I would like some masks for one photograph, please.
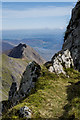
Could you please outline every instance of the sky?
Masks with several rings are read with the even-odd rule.
[[[68,1],[70,2],[2,2],[2,16],[3,26],[3,30],[7,30],[24,29],[65,29],[65,28],[69,22],[71,16],[71,12],[72,8],[76,5],[74,4],[76,3]]]
[[[77,2],[77,0],[76,1],[74,0],[2,0],[0,1],[7,2]]]

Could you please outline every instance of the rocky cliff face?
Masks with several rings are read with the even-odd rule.
[[[51,63],[48,62],[48,64],[46,64],[51,72],[56,72],[57,74],[61,73],[65,74],[65,72],[63,68],[68,68],[73,67],[79,71],[80,71],[80,0],[73,9],[72,12],[72,14],[71,19],[68,26],[67,25],[67,29],[65,33],[63,46],[61,51],[54,55],[52,59],[51,58]],[[51,64],[52,62],[52,66]]]
[[[75,69],[79,70],[80,72],[80,0],[73,9],[72,12],[72,14],[71,19],[68,26],[67,25],[67,30],[66,30],[64,38],[64,42],[62,50],[68,49],[70,52],[74,62],[74,65]]]
[[[12,106],[15,105],[21,100],[26,97],[28,97],[26,96],[30,93],[31,89],[35,87],[35,84],[40,74],[41,69],[40,64],[39,66],[36,62],[32,61],[34,62],[30,62],[26,68],[25,72],[23,74],[19,89],[17,92],[17,86],[16,82],[13,82],[10,89],[9,94],[9,100],[12,104]]]
[[[45,61],[34,49],[29,46],[25,44],[20,43],[19,45],[13,48],[10,52],[8,56],[11,57],[15,58],[19,58],[26,59],[30,61],[34,61],[38,63],[39,64],[43,64]]]

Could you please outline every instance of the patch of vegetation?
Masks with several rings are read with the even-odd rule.
[[[3,87],[2,92],[2,99],[7,99],[8,97],[8,92],[12,82],[13,81],[11,75],[11,71],[5,67],[4,67],[2,71],[2,89]]]
[[[22,74],[26,68],[27,64],[29,61],[20,59],[13,58],[6,56],[8,55],[3,54],[2,57],[2,64],[0,65],[0,69],[2,66],[2,98],[3,100],[7,100],[8,98],[8,93],[10,89],[11,85],[14,79],[18,84],[20,83],[20,79],[22,75]]]
[[[32,118],[39,118],[37,119],[44,118],[61,119],[65,120],[70,118],[72,117],[80,119],[80,83],[79,85],[80,78],[80,74],[79,72],[74,70],[71,68],[66,70],[68,77],[67,77],[62,74],[59,75],[59,76],[54,73],[50,73],[44,66],[42,66],[41,75],[38,80],[37,80],[35,89],[32,90],[29,96],[22,101],[17,105],[10,109],[8,111],[3,117],[3,119],[6,118],[14,118],[20,119],[19,116],[18,112],[22,106],[28,106],[32,111]]]

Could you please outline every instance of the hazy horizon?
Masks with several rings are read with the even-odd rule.
[[[47,30],[13,30],[3,31],[3,41],[5,41],[11,44],[18,45],[20,43],[24,43],[30,46],[36,50],[44,59],[49,60],[50,60],[53,55],[60,50],[61,50],[62,47],[64,34],[65,30],[61,29],[51,30],[45,29]]]

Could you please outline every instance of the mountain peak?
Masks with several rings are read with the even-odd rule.
[[[38,63],[39,64],[43,64],[45,61],[34,49],[27,45],[22,43],[20,43],[20,44],[12,49],[8,55],[10,57],[17,58],[26,59],[30,61],[34,61]]]
[[[27,45],[25,44],[21,43],[16,47],[25,47],[26,49]]]

